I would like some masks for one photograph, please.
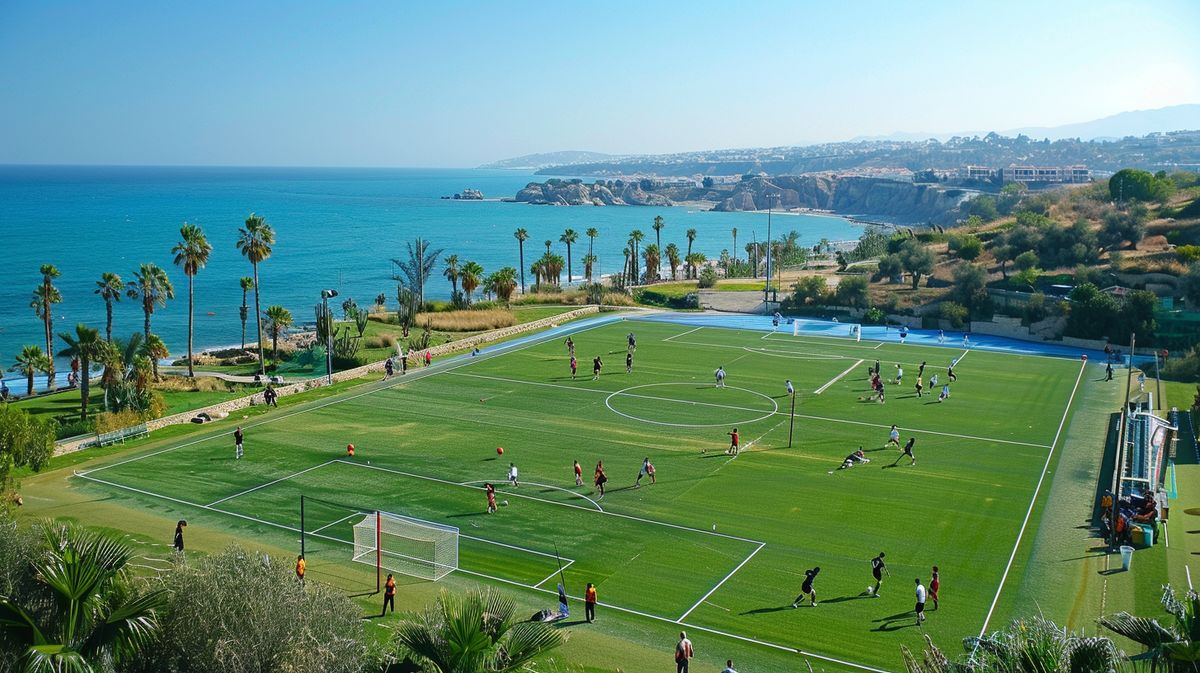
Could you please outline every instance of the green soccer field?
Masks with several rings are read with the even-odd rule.
[[[299,549],[300,495],[307,496],[304,524],[311,577],[363,592],[374,590],[374,571],[352,561],[352,526],[375,509],[456,527],[460,531],[458,572],[481,583],[554,593],[561,561],[568,594],[579,599],[587,582],[596,584],[603,609],[630,621],[674,622],[710,637],[740,639],[772,657],[788,651],[824,658],[831,667],[898,670],[900,645],[920,649],[924,632],[946,645],[979,632],[990,616],[1021,534],[1030,530],[1031,502],[1065,422],[1083,370],[1078,360],[627,320],[577,330],[578,377],[572,380],[562,335],[461,360],[314,404],[247,421],[244,459],[235,462],[230,420],[203,437],[101,465],[80,475],[89,489],[157,511],[202,516],[240,534]],[[941,568],[943,610],[931,610],[922,629],[914,625],[914,578],[927,584],[934,564]],[[936,390],[918,399],[912,386],[921,363],[942,382],[953,358],[960,358],[950,399],[939,404]],[[888,384],[885,405],[868,399],[867,371],[878,359],[887,380],[903,365],[904,384]],[[805,569],[819,567],[818,606],[792,609]],[[883,551],[890,571],[878,597],[869,596],[870,558]],[[915,442],[916,465],[885,444],[892,423]],[[484,481],[495,482],[502,505],[496,515],[485,514]],[[610,479],[604,498],[590,485],[593,467],[602,459]],[[843,457],[861,445],[871,463],[838,471]],[[633,487],[645,457],[656,466],[657,483]],[[625,373],[625,334],[638,335],[633,373]],[[733,427],[743,439],[737,458],[725,454]],[[520,469],[520,487],[504,483],[510,460]],[[783,380],[791,379],[797,392],[794,421]],[[721,365],[727,371],[726,388],[716,389],[712,372]],[[603,375],[592,381],[591,358],[604,357]],[[582,464],[585,486],[575,487],[572,460]]]

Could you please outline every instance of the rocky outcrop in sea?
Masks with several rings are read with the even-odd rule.
[[[881,217],[910,222],[931,222],[939,224],[952,224],[956,218],[958,205],[968,196],[963,190],[942,188],[889,179],[868,177],[838,177],[819,175],[759,177],[739,183],[729,195],[718,203],[714,210],[724,212],[752,210],[805,208],[831,211],[839,214]]]
[[[644,190],[636,183],[621,184],[617,193],[604,184],[598,183],[590,185],[585,184],[580,181],[563,181],[553,180],[543,183],[530,183],[516,194],[513,201],[538,205],[559,205],[570,206],[587,205],[600,206],[623,205],[654,206],[670,206],[674,203],[666,196]]]

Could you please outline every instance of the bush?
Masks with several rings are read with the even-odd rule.
[[[103,412],[97,415],[95,419],[95,431],[98,433],[105,433],[139,425],[144,422],[143,414],[133,409],[125,409],[125,410],[114,412]]]
[[[1200,261],[1200,245],[1181,245],[1176,247],[1175,253],[1176,252],[1181,262],[1191,264],[1189,263]]]
[[[840,279],[839,283],[834,293],[836,300],[842,305],[861,308],[866,307],[869,302],[868,280],[862,276],[848,276]]]
[[[670,292],[663,292],[650,288],[635,290],[633,298],[635,303],[682,309],[699,307],[698,295],[693,292],[682,294]]]
[[[395,336],[390,334],[383,334],[366,337],[363,344],[366,349],[380,349],[384,348],[393,349],[397,342]]]
[[[250,671],[274,671],[350,673],[381,668],[383,656],[364,637],[360,611],[352,601],[333,588],[314,581],[302,587],[294,578],[290,559],[282,560],[232,546],[221,554],[186,562],[179,556],[173,568],[151,580],[151,584],[168,592],[167,604],[160,617],[160,633],[154,644],[140,656],[134,671],[204,671],[215,673]]]
[[[965,323],[969,315],[968,309],[964,306],[956,302],[950,301],[941,302],[939,309],[939,314],[942,319],[950,322],[951,326],[956,329],[961,328]]]
[[[615,306],[633,306],[635,303],[632,298],[628,294],[620,292],[606,292],[602,298],[602,302],[604,305]]]
[[[871,307],[864,313],[863,322],[869,324],[883,324],[886,320],[886,313],[878,307]]]
[[[822,276],[807,276],[802,278],[793,286],[794,292],[793,298],[797,305],[802,305],[809,303],[821,303],[825,298],[828,292],[826,279]]]
[[[492,309],[488,310],[455,310],[433,313],[422,313],[417,315],[417,324],[428,324],[432,330],[454,332],[483,331],[516,325],[516,317],[511,311],[502,309]]]
[[[704,268],[699,275],[698,284],[700,288],[706,288],[704,289],[715,287],[717,280],[717,273],[713,267],[709,266]]]
[[[978,258],[982,254],[983,246],[981,240],[977,237],[973,235],[966,235],[962,236],[954,236],[949,239],[948,249],[955,253],[958,258],[967,261],[972,261]]]

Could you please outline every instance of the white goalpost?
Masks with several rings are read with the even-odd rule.
[[[847,331],[845,335],[857,342],[861,342],[861,324],[845,324]],[[800,336],[801,330],[801,320],[795,318],[792,323],[793,325],[793,336],[796,337]],[[829,333],[830,329],[821,330]],[[840,332],[839,328],[833,332]]]
[[[353,561],[375,566],[378,575],[386,571],[433,581],[439,580],[458,568],[458,548],[459,530],[454,527],[385,512],[375,512],[363,515],[361,520],[354,525],[354,546]]]

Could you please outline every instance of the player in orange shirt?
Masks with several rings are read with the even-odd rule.
[[[381,616],[385,615],[390,607],[393,614],[395,608],[394,604],[396,585],[393,575],[389,573],[385,583],[385,590],[383,608]]]
[[[595,607],[597,600],[597,593],[593,583],[588,583],[585,592],[585,618],[588,623],[593,623],[595,616]]]
[[[298,555],[295,567],[295,572],[299,582],[303,585],[306,571],[306,562],[303,555]]]

